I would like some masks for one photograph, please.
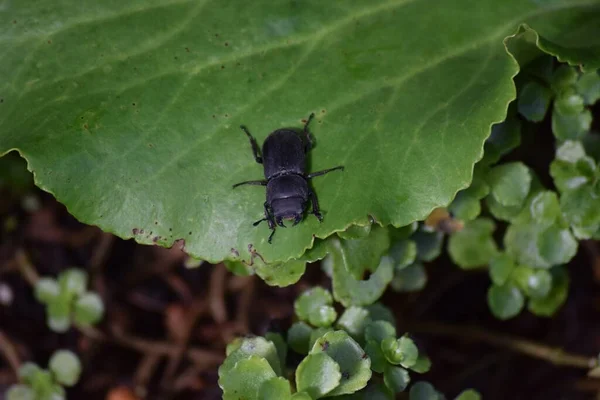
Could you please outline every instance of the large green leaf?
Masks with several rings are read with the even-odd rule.
[[[249,243],[266,261],[281,261],[300,256],[314,241],[354,224],[367,225],[370,214],[377,222],[401,226],[425,217],[434,207],[446,204],[471,181],[473,163],[479,159],[492,123],[501,121],[515,93],[512,79],[519,67],[507,53],[502,41],[524,22],[534,29],[539,46],[569,62],[600,66],[599,1],[443,0],[359,0],[351,2],[289,1],[220,2],[205,0],[41,0],[0,2],[0,154],[16,148],[27,159],[38,186],[56,195],[78,219],[142,243],[168,245],[181,238],[190,254],[211,261],[250,258]],[[253,161],[248,140],[238,126],[244,123],[261,142],[269,132],[282,127],[299,127],[312,111],[318,116],[311,127],[317,143],[310,160],[311,171],[345,164],[346,170],[313,180],[325,216],[322,225],[312,215],[295,228],[278,229],[271,246],[267,244],[268,227],[251,225],[262,216],[263,187],[230,188],[235,182],[261,178],[262,168]]]

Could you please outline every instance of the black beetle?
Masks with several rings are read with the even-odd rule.
[[[283,219],[294,220],[293,226],[301,221],[310,199],[312,206],[312,212],[321,222],[322,218],[316,196],[308,184],[308,179],[336,170],[344,170],[343,165],[306,175],[306,154],[312,147],[312,140],[308,131],[308,125],[314,117],[314,112],[309,117],[303,128],[304,142],[297,132],[289,129],[278,129],[271,133],[265,140],[262,147],[262,156],[255,138],[251,134],[245,126],[239,126],[249,138],[256,162],[263,164],[265,180],[258,180],[246,181],[233,185],[233,189],[242,185],[258,185],[267,186],[266,199],[264,206],[265,217],[252,225],[257,226],[260,222],[267,221],[269,227],[272,231],[267,242],[271,243],[276,224],[284,228]]]

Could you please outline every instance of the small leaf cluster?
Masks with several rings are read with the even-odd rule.
[[[455,263],[465,269],[488,266],[492,284],[488,292],[488,304],[493,314],[502,320],[516,316],[526,306],[532,312],[541,316],[550,316],[564,303],[568,290],[568,276],[564,266],[577,253],[578,239],[600,238],[600,167],[600,135],[590,132],[591,120],[590,106],[600,98],[600,76],[597,71],[583,73],[574,68],[563,64],[554,69],[552,57],[544,56],[529,67],[521,86],[516,107],[510,108],[507,120],[493,127],[491,136],[486,143],[484,157],[475,167],[473,181],[470,187],[460,192],[449,207],[454,216],[466,222],[464,228],[450,237],[448,245],[449,254]],[[503,156],[519,146],[522,132],[528,128],[516,115],[516,111],[529,122],[538,122],[543,119],[552,106],[552,128],[557,144],[556,155],[549,168],[557,191],[545,188],[532,169],[522,162],[499,162]],[[508,223],[503,240],[503,246],[498,246],[493,236],[496,230],[496,220]]]
[[[81,374],[81,363],[77,355],[68,350],[58,350],[51,356],[47,370],[40,367],[37,364],[29,362],[22,365],[19,370],[19,376],[21,383],[11,386],[6,394],[6,400],[59,400],[66,399],[66,395],[64,387],[70,387],[75,385],[79,379]]]
[[[434,260],[442,251],[443,234],[427,227],[423,224],[414,223],[401,228],[386,227],[370,224],[363,226],[355,225],[324,240],[318,240],[312,248],[300,259],[284,263],[266,264],[256,260],[252,266],[239,262],[224,262],[229,270],[238,275],[246,275],[256,273],[270,285],[285,286],[296,282],[305,271],[306,263],[321,260],[324,271],[332,280],[333,298],[346,307],[353,305],[361,306],[373,304],[378,300],[389,285],[396,291],[403,292],[418,291],[426,285],[427,277],[423,263]]]
[[[263,337],[239,338],[228,346],[226,359],[219,369],[219,384],[223,391],[223,399],[300,399],[313,400],[325,397],[337,397],[343,399],[393,399],[396,393],[404,391],[410,382],[409,370],[422,374],[430,369],[430,361],[418,348],[407,334],[397,337],[394,318],[390,310],[378,303],[366,307],[350,306],[338,317],[331,293],[324,288],[315,287],[299,295],[294,305],[297,321],[290,327],[285,338],[278,333],[268,333]],[[428,383],[421,382],[414,385],[410,392],[410,400],[442,398]],[[304,356],[294,369],[287,366],[289,350]],[[425,397],[430,391],[438,397]]]
[[[74,323],[80,326],[87,326],[95,324],[100,321],[104,313],[104,306],[99,295],[94,292],[87,290],[88,280],[87,273],[81,269],[73,268],[61,272],[57,279],[46,277],[39,279],[35,286],[35,295],[36,299],[46,305],[48,327],[56,332],[66,332],[70,327]]]

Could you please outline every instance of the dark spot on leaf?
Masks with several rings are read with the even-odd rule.
[[[364,360],[368,358],[368,355],[365,353],[363,353],[361,357],[361,359],[362,359]]]
[[[144,234],[144,230],[142,229],[140,229],[139,232],[140,234]]]
[[[226,42],[223,44],[227,47],[229,45],[228,42]]]
[[[53,42],[50,40],[48,40],[47,43],[50,44]]]
[[[193,235],[192,234],[191,230],[190,232],[188,232],[189,235]]]
[[[12,21],[14,25],[15,24],[17,23],[17,20],[14,20]]]
[[[155,244],[160,238],[159,236],[154,236],[156,237],[152,237],[154,238],[152,239]]]
[[[4,101],[4,99],[0,99],[0,103],[3,103]]]
[[[213,114],[212,117],[215,118],[217,117]]]
[[[173,58],[176,60],[178,60],[178,57],[176,56]]]
[[[217,33],[216,32],[215,37],[219,37],[219,34]]]
[[[154,221],[154,224],[157,225],[158,225],[158,221]]]
[[[188,52],[189,54],[190,51],[191,50],[187,47],[185,47],[186,52]]]
[[[326,351],[329,347],[330,343],[327,341],[323,341],[325,342],[321,343],[321,347],[322,351]]]
[[[239,253],[235,248],[231,248],[231,252],[237,257],[239,257],[240,254]]]
[[[134,102],[133,101],[132,106],[136,106],[136,103]]]
[[[223,65],[221,65],[221,69],[224,69],[226,67]]]
[[[139,233],[139,229],[137,228],[133,228],[132,231],[133,234],[136,235]]]
[[[342,375],[341,373],[343,379],[347,379],[345,380],[349,379],[350,375],[349,372],[345,371],[343,373],[342,371]]]
[[[82,116],[79,118],[82,120],[85,118]]]
[[[172,228],[169,228],[169,231],[172,231]]]
[[[88,130],[89,127],[88,124],[85,124],[83,125],[84,129]]]
[[[321,112],[324,113],[327,111],[324,109],[322,109]]]
[[[153,148],[153,144],[152,143],[148,143],[148,147]]]
[[[242,64],[239,62],[237,62],[236,65],[239,66]]]
[[[149,235],[150,237],[153,233],[154,232],[150,231]]]
[[[226,119],[228,117],[230,116],[227,114],[225,114]]]

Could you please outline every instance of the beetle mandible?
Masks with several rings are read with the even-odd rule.
[[[312,147],[313,143],[308,130],[308,126],[315,114],[311,113],[303,128],[304,142],[297,132],[289,129],[278,129],[267,136],[262,147],[262,155],[256,140],[245,126],[239,126],[249,138],[254,157],[257,163],[263,164],[265,180],[246,181],[235,184],[233,188],[243,185],[257,185],[266,186],[266,201],[264,205],[264,217],[252,225],[256,226],[265,220],[272,231],[268,239],[270,244],[277,225],[284,227],[283,219],[293,220],[295,225],[301,221],[308,206],[309,199],[312,204],[312,212],[321,223],[323,218],[320,212],[318,202],[315,194],[308,185],[308,180],[335,170],[344,170],[343,165],[308,174],[306,172],[306,154]]]

